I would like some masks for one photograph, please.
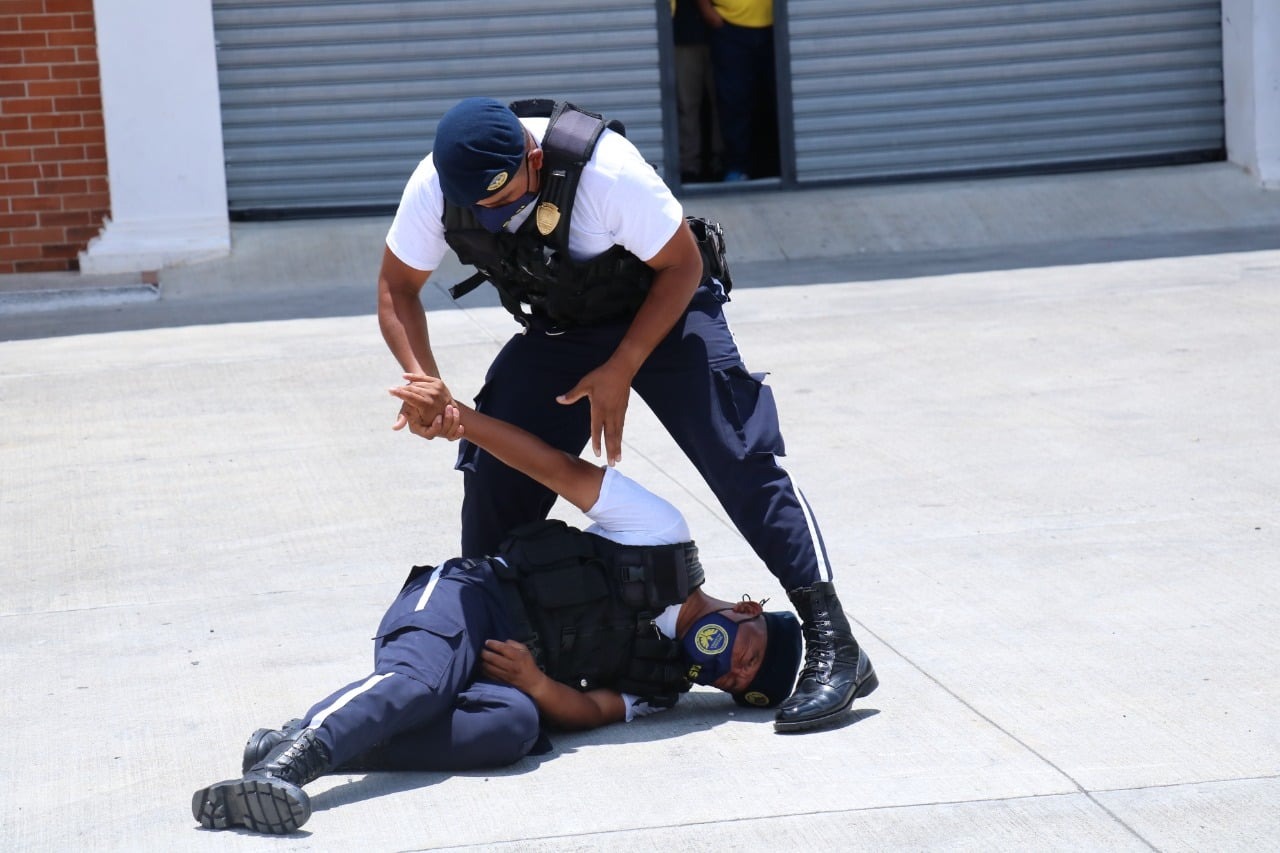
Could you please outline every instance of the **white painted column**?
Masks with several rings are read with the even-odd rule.
[[[80,256],[81,273],[120,273],[149,270],[228,255],[230,245],[220,107],[211,0],[94,0],[112,214],[100,234]]]
[[[1271,189],[1280,189],[1280,3],[1275,0],[1223,0],[1223,54],[1227,158],[1258,178],[1262,186]]]

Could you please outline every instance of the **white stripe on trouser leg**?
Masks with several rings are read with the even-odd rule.
[[[323,709],[309,721],[307,728],[314,729],[320,727],[329,715],[339,710],[360,695],[386,679],[392,677],[394,673],[373,674],[361,684],[349,690],[336,699],[332,704]]]
[[[333,703],[322,710],[309,721],[308,728],[318,728],[328,716],[346,705],[360,695],[378,684],[385,679],[391,677],[394,673],[373,674],[361,684],[349,690],[343,694]],[[440,568],[435,568],[432,573],[415,607],[415,612],[423,610],[440,577]]]
[[[833,572],[829,561],[814,518],[808,503],[792,476],[788,474],[800,503],[806,522],[811,541],[820,570],[825,566],[825,581],[833,582]]]
[[[426,605],[429,598],[439,580],[440,574],[440,568],[434,569],[414,609],[417,612],[423,610]]]

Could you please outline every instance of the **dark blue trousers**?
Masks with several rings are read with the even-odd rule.
[[[724,145],[725,170],[745,172],[759,178],[763,164],[755,149],[776,146],[776,141],[765,138],[772,133],[776,138],[777,128],[765,121],[776,98],[773,27],[755,28],[740,27],[727,23],[721,27],[708,30],[708,36],[717,97],[717,105]]]
[[[474,678],[485,639],[505,639],[511,636],[496,581],[487,563],[451,560],[435,571],[424,572],[407,583],[383,619],[375,639],[374,672],[338,690],[311,708],[304,720],[328,749],[335,767],[379,745],[385,769],[460,770],[506,765],[528,754],[539,736],[538,712],[530,698],[512,686]]]
[[[831,577],[817,525],[797,488],[776,458],[785,452],[773,395],[761,375],[747,372],[722,311],[722,299],[706,285],[698,289],[687,311],[639,370],[632,385],[705,479],[735,525],[783,587],[790,591]],[[535,329],[514,336],[494,359],[475,404],[479,411],[520,426],[572,455],[580,454],[590,437],[590,411],[587,399],[565,407],[554,398],[572,388],[585,374],[608,359],[627,330],[625,323],[552,333]],[[462,513],[463,556],[482,556],[494,553],[506,532],[520,524],[547,516],[556,494],[463,440],[457,465],[464,473],[465,492]]]

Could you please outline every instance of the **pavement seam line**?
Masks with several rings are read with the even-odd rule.
[[[1073,777],[1063,769],[964,699],[905,655],[862,622],[851,617],[850,621],[864,633],[872,637],[959,703],[1055,771],[1075,787],[1077,793],[1081,794],[1142,843],[1152,850],[1159,850],[1150,841],[1111,810],[1100,802]],[[656,464],[644,454],[639,452],[640,457],[651,464]]]
[[[747,817],[729,820],[713,820],[642,826],[605,830],[567,835],[550,835],[518,838],[448,847],[408,848],[399,853],[424,853],[428,851],[466,850],[481,847],[491,848],[501,846],[615,835],[627,833],[686,829],[692,827],[704,826],[708,827],[731,823],[738,824],[786,819],[901,810],[942,806],[959,806],[1026,801],[1087,795],[1085,791],[1021,795],[1008,797],[994,797],[870,806],[861,808],[820,810]],[[1140,837],[1141,841],[1153,850],[1159,850]],[[1116,790],[1144,790],[1142,788]],[[1109,816],[1114,816],[1104,809]]]
[[[1073,776],[1023,740],[987,715],[947,686],[858,620],[852,618],[850,621],[879,642],[927,679],[970,711],[1059,774],[1076,788],[1076,792],[1084,796],[1147,847],[1154,851],[1160,850],[1134,828],[1103,804]]]
[[[1205,779],[1201,779],[1192,781],[1111,788],[1096,789],[1093,793],[1104,794],[1157,789],[1169,789],[1196,785],[1217,784],[1228,784],[1236,782],[1246,782],[1280,780],[1280,774],[1266,774],[1260,775]]]
[[[1084,795],[1088,797],[1087,791],[1022,795],[1010,797],[996,797],[873,806],[863,808],[797,812],[742,818],[730,821],[703,821],[609,830],[571,835],[552,835],[486,842],[484,846],[507,845],[645,831],[679,829],[697,826],[713,826],[724,823],[743,823],[815,816],[910,809],[943,806],[1013,802]],[[1148,790],[1154,788],[1167,789],[1206,784],[1217,784],[1280,779],[1280,774],[1180,782],[1163,785],[1133,786],[1099,790],[1095,793],[1117,793]],[[478,845],[465,845],[457,847],[411,848],[401,853],[419,853],[426,850],[439,851],[473,849]],[[1139,839],[1151,846],[1146,840]],[[1108,815],[1114,817],[1104,808]]]

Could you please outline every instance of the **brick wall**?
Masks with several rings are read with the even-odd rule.
[[[110,204],[92,0],[0,0],[0,273],[78,270],[78,253],[99,231]]]

